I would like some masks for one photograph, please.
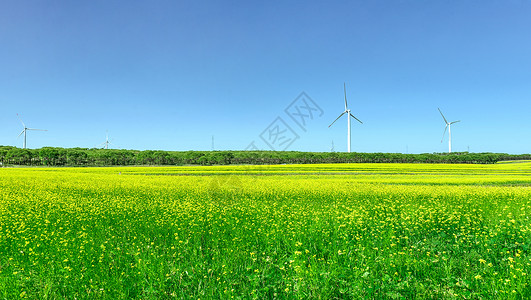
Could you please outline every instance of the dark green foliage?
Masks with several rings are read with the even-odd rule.
[[[247,164],[254,165],[277,164],[347,163],[457,163],[488,164],[500,161],[521,160],[531,160],[531,154],[524,154],[516,155],[501,153],[470,153],[466,152],[444,153],[407,154],[395,153],[355,153],[321,152],[271,151],[175,151],[147,150],[143,151],[131,150],[72,148],[62,148],[46,147],[38,149],[24,149],[8,146],[0,146],[0,164],[5,165],[52,166],[107,166],[130,165],[211,165]]]

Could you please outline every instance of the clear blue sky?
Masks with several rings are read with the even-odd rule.
[[[47,129],[47,132],[28,132],[28,147],[94,147],[104,142],[107,129],[114,146],[124,149],[210,150],[213,136],[216,150],[245,149],[253,140],[257,148],[270,149],[260,135],[273,123],[289,126],[298,138],[285,149],[301,151],[330,151],[332,140],[336,151],[346,151],[347,120],[344,116],[328,129],[328,125],[344,110],[343,82],[346,86],[350,109],[364,124],[352,122],[352,152],[442,152],[448,149],[447,140],[440,142],[445,125],[436,107],[441,108],[449,121],[462,120],[451,127],[453,151],[531,153],[531,0],[497,1],[474,0],[452,1],[154,1],[0,1],[0,145],[22,146],[22,139],[16,137],[23,128],[15,114],[20,114],[28,127]],[[284,110],[304,91],[320,109],[301,128]]]

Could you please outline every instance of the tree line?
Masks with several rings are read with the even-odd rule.
[[[0,146],[0,165],[5,166],[15,165],[34,166],[115,166],[138,165],[219,165],[242,164],[260,165],[271,164],[303,164],[326,163],[458,163],[487,164],[510,160],[531,160],[531,154],[514,155],[502,153],[470,153],[466,152],[444,153],[407,154],[393,153],[359,153],[325,152],[268,151],[172,151],[150,150],[141,151],[135,150],[102,149],[86,148],[66,148],[46,147],[38,149],[24,149],[8,146]]]

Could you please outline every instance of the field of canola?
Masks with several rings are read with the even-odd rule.
[[[37,299],[95,299],[242,298],[246,299],[349,298],[407,299],[424,298],[449,299],[531,299],[531,162],[488,165],[366,164],[185,167],[41,168],[0,168],[0,299],[32,298]]]

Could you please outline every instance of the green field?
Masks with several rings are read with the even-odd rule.
[[[531,269],[531,162],[489,165],[397,164],[360,164],[170,167],[54,168],[0,168],[0,298],[5,299],[92,299],[241,298],[245,299],[350,298],[407,299],[424,298],[447,299],[531,299],[530,277]]]

